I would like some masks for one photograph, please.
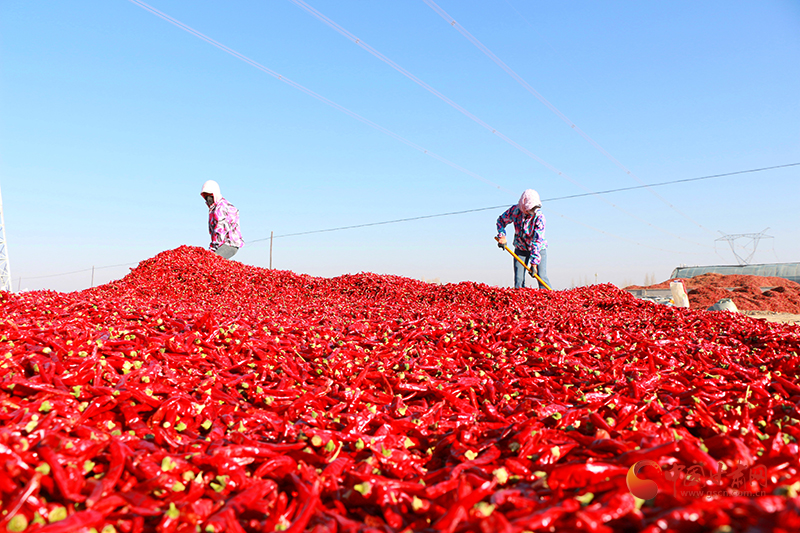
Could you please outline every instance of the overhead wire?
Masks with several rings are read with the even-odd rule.
[[[429,92],[466,116],[501,139],[559,176],[569,181],[580,188],[591,193],[589,188],[510,138],[482,120],[387,57],[344,28],[334,21],[311,6],[303,0],[289,0],[316,18],[321,21],[352,42],[393,68]],[[687,239],[673,232],[658,226],[638,216],[603,198],[597,198],[605,203],[644,224],[652,228],[679,239],[703,247],[711,247],[701,243]]]
[[[34,276],[20,276],[16,279],[27,279],[25,280],[34,279],[39,279],[62,276],[75,274],[80,273],[88,272],[94,270],[99,270],[104,269],[121,267],[135,265],[139,262],[134,262],[132,263],[128,263],[95,267],[91,267],[69,272],[63,273],[46,275]]]
[[[643,183],[641,179],[612,155],[596,141],[580,128],[554,105],[542,95],[487,47],[432,0],[422,0],[461,34],[522,86],[595,148],[602,154],[628,175],[641,184]],[[649,191],[655,196],[673,210],[694,224],[708,232],[714,234],[712,230],[704,226],[680,210],[663,197],[654,191]]]
[[[242,61],[299,90],[304,93],[393,138],[420,152],[433,158],[457,170],[498,189],[510,192],[509,190],[430,151],[412,142],[384,127],[305,87],[207,36],[174,18],[139,0],[127,0],[175,26],[208,43]]]
[[[135,265],[139,263],[123,263],[125,264],[109,265],[96,267],[86,268],[69,272],[34,276],[18,276],[17,279],[18,286],[21,290],[22,281],[23,279],[28,280],[33,280],[60,277],[82,273],[92,272],[92,282],[94,279],[94,274],[95,270],[100,270],[104,269],[121,267]]]
[[[254,67],[340,111],[396,139],[413,148],[496,188],[512,192],[507,189],[476,174],[410,141],[350,110],[291,80],[209,37],[147,4],[139,0],[129,0],[129,1],[164,20]],[[588,195],[594,195],[594,193],[573,180],[557,169],[506,137],[505,139],[550,169],[588,191]],[[656,226],[622,209],[611,202],[610,205],[652,227],[682,240],[687,240],[680,236]],[[701,246],[706,246],[699,243],[688,241]]]
[[[175,26],[256,68],[334,108],[396,139],[413,148],[496,188],[510,192],[509,190],[438,155],[425,149],[385,128],[293,81],[209,37],[147,4],[139,0],[129,0],[129,1]],[[541,163],[587,191],[587,189],[544,161],[509,139],[505,138],[509,142]],[[609,204],[650,226],[680,239],[685,240],[680,236],[656,226],[614,205]],[[701,246],[706,245],[692,242]]]
[[[472,213],[481,211],[503,209],[508,207],[508,204],[460,211],[413,217],[407,218],[331,228],[293,233],[273,236],[269,238],[258,239],[249,241],[250,243],[261,242],[273,239],[298,236],[361,228],[427,219]],[[595,227],[553,210],[552,211],[558,216],[570,221],[602,234],[638,245],[647,248],[672,253],[676,253],[696,255],[699,252],[691,252],[670,250],[645,244],[629,238],[620,236],[615,234]]]
[[[274,239],[361,228],[398,223],[479,212],[506,208],[508,204],[471,209],[384,221],[337,227],[284,234],[271,237]],[[800,162],[704,176],[691,178],[687,178],[643,185],[599,191],[592,194],[609,194],[651,187],[658,187],[699,181],[786,168],[800,166]],[[134,265],[139,263],[124,263],[90,268],[64,273],[35,276],[21,276],[17,279],[38,279],[62,276],[102,269]],[[652,248],[654,247],[623,237],[599,229],[556,212],[559,216],[600,233],[645,247]],[[590,196],[590,193],[571,195],[543,199],[543,202],[551,203],[558,201]],[[271,240],[270,237],[248,240],[249,244]],[[659,248],[655,248],[662,251],[673,252],[673,251]],[[679,253],[687,253],[683,251]]]
[[[25,280],[34,279],[40,279],[70,275],[81,273],[88,272],[92,270],[92,268],[84,268],[84,269],[67,272],[62,273],[45,275],[33,276],[20,276],[16,279],[27,279]]]
[[[680,179],[642,185],[611,189],[589,193],[575,194],[542,199],[543,202],[551,203],[556,201],[569,200],[583,197],[624,192],[646,188],[657,187],[694,182],[753,173],[800,166],[800,162],[793,163],[704,176]],[[508,203],[494,206],[442,213],[360,224],[292,233],[257,239],[248,241],[251,243],[261,242],[273,239],[369,227],[456,215],[506,208]],[[641,245],[645,245],[574,220],[562,214],[556,212],[557,215],[604,234]],[[715,251],[717,246],[711,246]]]
[[[592,194],[605,194],[635,190],[675,184],[692,182],[737,175],[800,166],[800,162],[745,170],[699,177],[674,180],[664,182],[639,185],[606,190],[593,193],[585,193],[559,197],[547,200],[551,201],[576,198],[588,196]]]

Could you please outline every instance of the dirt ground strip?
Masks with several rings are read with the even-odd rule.
[[[782,313],[766,311],[747,311],[740,311],[743,315],[753,318],[762,319],[771,322],[777,322],[795,325],[800,325],[800,314]]]

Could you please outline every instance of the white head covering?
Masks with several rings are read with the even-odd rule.
[[[518,206],[521,210],[529,212],[533,210],[536,207],[541,207],[541,201],[539,195],[535,190],[531,189],[526,189],[523,193],[519,201]]]
[[[212,194],[214,199],[214,203],[216,203],[222,198],[219,185],[214,180],[209,180],[204,183],[200,194]]]

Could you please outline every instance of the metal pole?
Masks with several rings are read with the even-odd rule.
[[[273,242],[273,231],[271,231],[270,238],[270,249],[269,268],[272,269],[272,262]]]
[[[2,197],[0,195],[0,290],[4,290],[9,292],[13,292],[13,283],[11,275],[10,262],[8,251],[4,221],[2,201]]]
[[[95,270],[95,266],[93,266],[92,269],[91,284],[92,289],[94,285],[94,278]]]
[[[21,288],[22,277],[20,277],[19,280],[18,288],[18,292],[20,292]]]

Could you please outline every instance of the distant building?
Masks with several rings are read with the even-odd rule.
[[[800,283],[800,262],[792,263],[757,264],[745,265],[731,265],[679,267],[674,269],[670,277],[671,279],[680,278],[691,278],[702,274],[713,273],[725,275],[750,275],[768,277],[779,277]]]

